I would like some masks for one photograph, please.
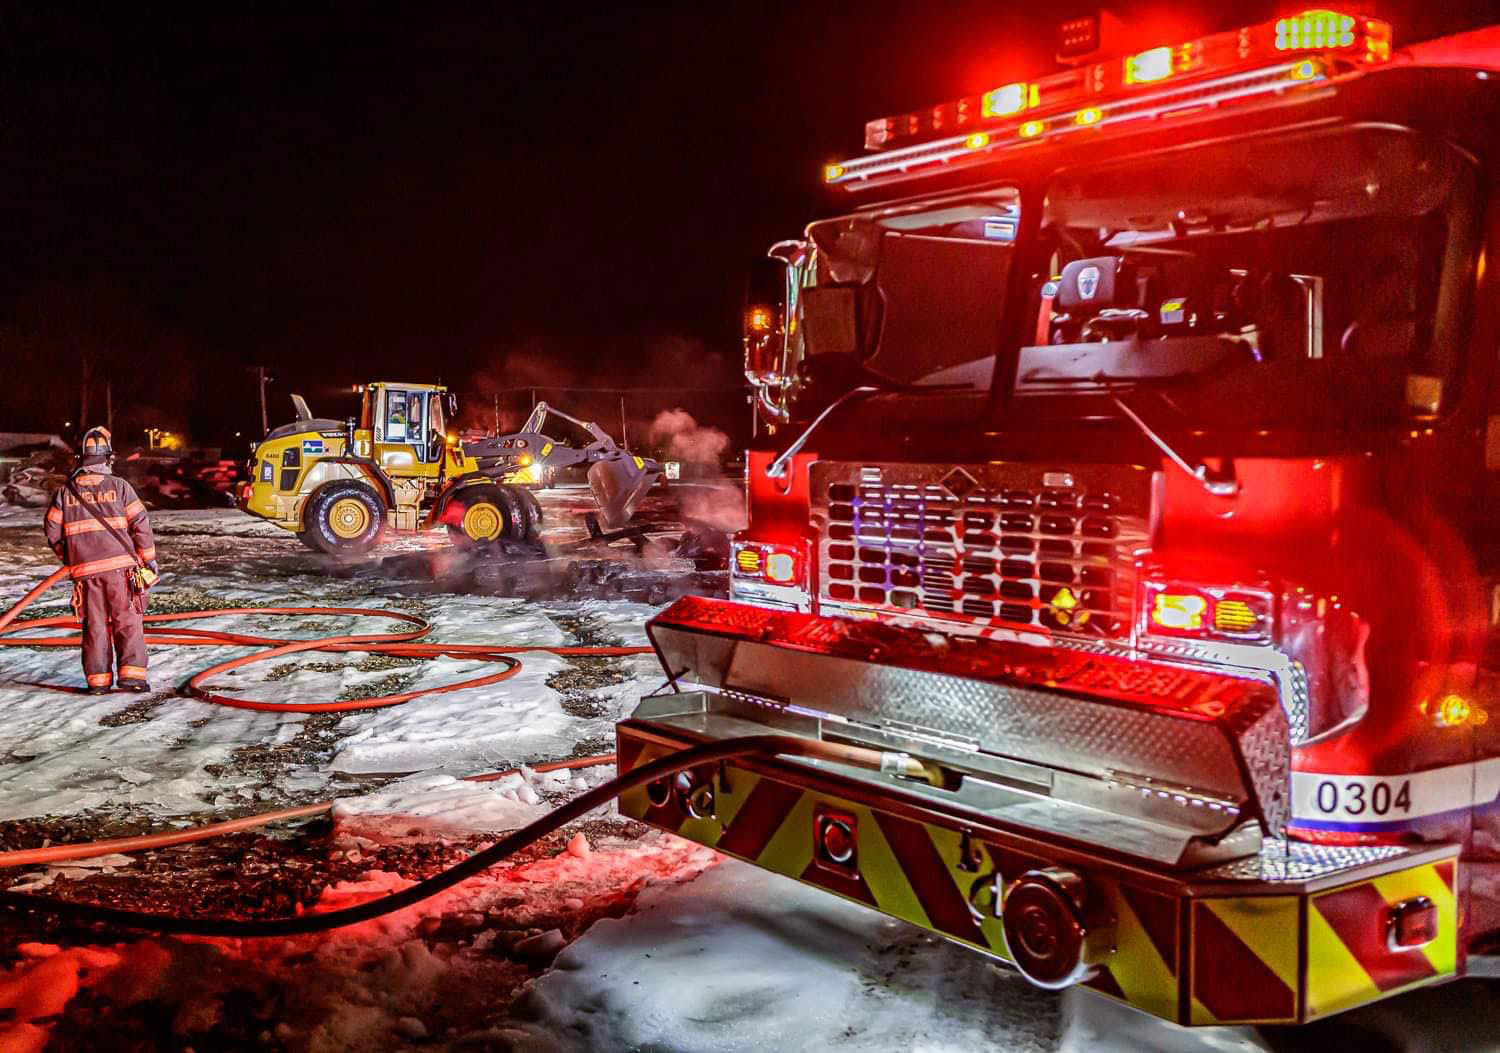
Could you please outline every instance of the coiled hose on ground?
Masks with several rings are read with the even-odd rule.
[[[510,678],[522,667],[517,654],[540,651],[561,655],[621,656],[651,652],[645,647],[491,646],[418,642],[432,627],[417,615],[368,608],[258,607],[146,615],[148,644],[183,646],[262,646],[267,649],[206,668],[189,679],[188,692],[204,701],[241,708],[302,713],[363,710],[402,704],[422,696],[484,686]],[[532,823],[445,870],[403,890],[352,907],[272,919],[184,918],[9,892],[0,897],[0,906],[13,910],[40,912],[72,920],[168,934],[253,938],[315,933],[362,922],[414,905],[518,853],[568,823],[625,792],[695,766],[741,756],[806,756],[878,770],[890,760],[875,750],[786,736],[757,735],[696,746],[645,764],[589,790]],[[500,672],[425,689],[354,701],[287,704],[235,698],[210,691],[203,685],[218,674],[250,664],[305,651],[364,652],[406,657],[449,657],[505,663]],[[185,830],[0,853],[0,868],[66,861],[109,853],[152,849],[199,840],[330,810],[334,801],[283,809]],[[358,634],[289,641],[240,633],[182,627],[177,622],[238,614],[299,616],[324,615],[384,617],[413,625],[395,633]],[[42,581],[0,617],[0,646],[71,647],[79,644],[79,620],[65,616],[14,623],[20,613],[68,573],[64,567]],[[613,762],[612,754],[539,765],[537,771],[584,767]],[[70,635],[19,636],[38,629],[70,629]],[[468,777],[476,781],[498,779],[510,771]]]

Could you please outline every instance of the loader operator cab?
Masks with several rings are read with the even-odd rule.
[[[446,428],[445,403],[452,404],[455,400],[451,394],[430,385],[379,383],[366,387],[361,415],[361,429],[371,432],[376,462],[386,471],[437,475],[446,451]]]

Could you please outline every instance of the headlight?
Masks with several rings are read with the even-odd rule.
[[[802,584],[802,562],[799,551],[795,548],[786,546],[735,541],[733,547],[732,567],[736,576],[745,579],[757,580],[779,585]]]
[[[1274,601],[1269,591],[1255,588],[1210,586],[1179,582],[1146,581],[1143,587],[1142,631],[1148,634],[1218,640],[1243,643],[1269,643],[1274,635]]]

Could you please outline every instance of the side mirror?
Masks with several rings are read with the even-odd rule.
[[[745,375],[752,385],[759,386],[779,383],[784,377],[784,364],[788,271],[786,262],[777,259],[763,258],[754,262],[748,278],[744,322]]]

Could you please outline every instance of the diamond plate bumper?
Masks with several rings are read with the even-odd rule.
[[[1263,683],[1142,661],[967,637],[951,637],[872,622],[825,618],[693,597],[681,600],[651,622],[647,629],[674,686],[703,691],[701,705],[667,696],[648,701],[639,715],[689,724],[710,738],[747,723],[923,756],[948,773],[938,790],[1039,830],[1060,831],[1168,866],[1191,865],[1253,853],[1260,846],[1255,832],[1279,833],[1288,813],[1289,736],[1285,716],[1273,689]]]

